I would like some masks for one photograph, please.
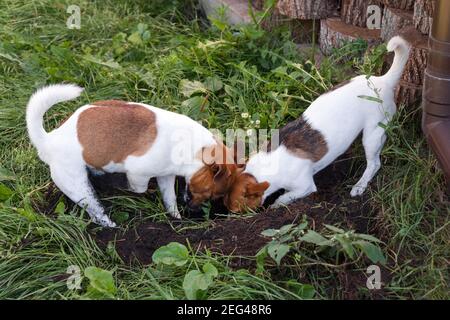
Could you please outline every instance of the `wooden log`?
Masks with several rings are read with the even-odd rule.
[[[338,15],[337,14],[338,0],[278,0],[277,7],[281,14],[292,18],[309,20],[316,19],[322,19]]]
[[[338,48],[347,42],[351,42],[360,39],[367,41],[369,45],[374,45],[380,43],[380,30],[371,30],[347,24],[338,18],[329,18],[321,20],[320,37],[319,39],[321,51],[326,55],[331,54],[334,48]]]
[[[395,91],[395,99],[397,107],[404,106],[411,106],[421,101],[422,93],[422,86],[409,83],[401,80]]]
[[[412,26],[401,29],[398,33],[409,42],[412,46],[409,58],[406,65],[401,79],[405,82],[412,84],[421,86],[423,84],[424,76],[424,70],[426,69],[428,61],[428,37],[422,34],[418,31]]]
[[[341,7],[341,17],[342,21],[348,24],[361,27],[366,27],[367,17],[367,9],[369,5],[380,5],[380,0],[342,0]]]
[[[390,40],[393,36],[397,34],[399,30],[405,27],[413,25],[413,12],[389,7],[385,7],[383,14],[382,20],[381,31],[381,38],[386,41]]]
[[[413,23],[417,30],[424,34],[428,35],[430,32],[433,20],[433,16],[436,4],[436,0],[417,0],[414,6]]]
[[[413,10],[414,8],[414,2],[415,4],[416,0],[383,0],[383,2],[386,6],[397,9],[406,10]]]

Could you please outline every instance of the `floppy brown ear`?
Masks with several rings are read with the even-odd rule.
[[[263,181],[265,182],[257,183],[252,183],[247,186],[246,195],[262,195],[264,192],[270,185],[267,181]]]
[[[215,172],[214,177],[214,183],[216,184],[224,180],[224,179],[228,179],[231,175],[231,172],[227,165],[219,164],[213,164],[212,167],[213,172]]]

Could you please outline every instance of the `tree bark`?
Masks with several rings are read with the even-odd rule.
[[[379,44],[380,38],[380,30],[371,30],[352,25],[346,24],[338,18],[330,18],[321,20],[320,37],[320,45],[321,51],[325,54],[331,54],[334,48],[339,48],[346,42],[354,41],[360,38],[367,41],[369,45]]]
[[[414,8],[414,2],[415,4],[416,0],[383,0],[384,4],[389,7],[397,9],[406,10],[413,10]]]
[[[433,16],[435,8],[436,2],[435,0],[417,0],[414,6],[413,23],[417,30],[424,34],[428,35],[430,32],[433,20]]]
[[[424,70],[426,69],[428,60],[428,36],[423,35],[412,26],[411,27],[407,27],[400,30],[399,34],[407,40],[412,46],[409,58],[406,65],[401,79],[408,83],[417,85],[421,86],[423,84],[424,74]]]
[[[338,0],[278,0],[277,7],[282,15],[285,15],[292,18],[309,20],[314,19],[322,19],[337,15]]]
[[[395,91],[395,100],[398,108],[402,105],[406,106],[410,106],[416,103],[420,102],[422,95],[422,86],[408,83],[401,80]]]
[[[341,9],[341,18],[344,23],[356,26],[362,27],[366,27],[367,17],[367,9],[369,5],[379,5],[381,4],[380,0],[342,0]]]
[[[404,27],[408,26],[413,25],[413,12],[389,7],[385,7],[383,14],[381,30],[381,38],[385,41],[390,40],[393,36],[397,35],[398,31]]]

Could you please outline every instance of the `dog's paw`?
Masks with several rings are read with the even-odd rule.
[[[354,197],[362,195],[366,189],[366,187],[357,185],[354,185],[350,193],[351,196]]]
[[[182,217],[181,216],[179,212],[177,211],[173,211],[175,212],[170,212],[170,215],[174,218],[180,220],[181,220]]]
[[[102,227],[106,227],[113,228],[117,226],[115,222],[112,221],[109,217],[105,215],[105,216],[94,219],[94,222],[102,226]]]

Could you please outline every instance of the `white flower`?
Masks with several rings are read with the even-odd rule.
[[[245,112],[243,113],[241,113],[241,117],[244,119],[248,118],[249,116],[249,114]]]
[[[246,132],[247,136],[252,136],[253,132],[253,129],[248,129]]]
[[[257,125],[261,124],[260,123],[260,120],[256,120],[255,123]]]

